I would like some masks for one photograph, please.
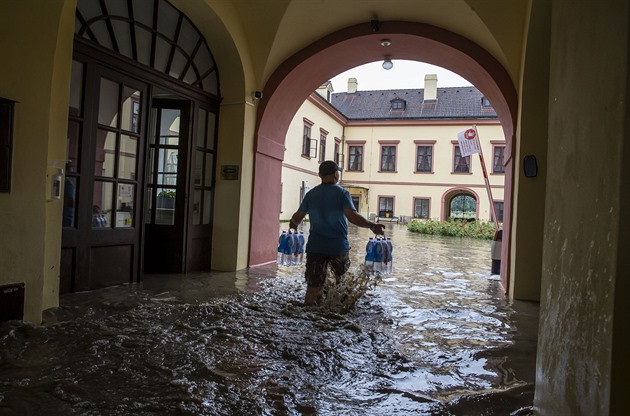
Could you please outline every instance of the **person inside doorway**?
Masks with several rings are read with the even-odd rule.
[[[306,263],[305,278],[307,285],[305,297],[305,305],[309,306],[316,305],[321,302],[323,295],[323,290],[326,279],[328,266],[330,266],[338,280],[350,267],[349,253],[348,228],[347,221],[359,227],[368,228],[375,234],[384,235],[384,225],[375,223],[366,219],[356,211],[349,192],[338,184],[340,177],[340,169],[334,161],[327,160],[321,163],[319,169],[320,184],[309,191],[304,197],[297,211],[293,214],[288,226],[295,231],[304,218],[308,213],[310,222],[309,236],[306,248]]]
[[[108,227],[108,221],[106,217],[102,212],[100,207],[97,205],[93,205],[92,223],[92,227],[95,228],[101,228]]]

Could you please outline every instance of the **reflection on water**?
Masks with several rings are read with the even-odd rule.
[[[403,226],[391,224],[386,231],[394,240],[394,272],[365,294],[351,310],[303,307],[303,268],[271,265],[234,273],[211,273],[183,276],[150,276],[141,284],[62,296],[62,307],[47,316],[47,324],[41,327],[13,322],[0,325],[0,415],[384,415],[528,415],[533,398],[537,305],[507,304],[496,276],[490,276],[490,242],[408,234]],[[362,279],[359,266],[369,231],[351,227],[353,254],[352,277]]]

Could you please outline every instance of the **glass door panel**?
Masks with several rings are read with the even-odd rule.
[[[110,177],[114,177],[115,172],[114,165],[115,167],[116,137],[116,132],[99,129],[96,136],[95,158],[94,169],[94,176]]]
[[[194,147],[192,153],[194,168],[191,175],[189,192],[192,196],[192,200],[188,209],[188,213],[191,220],[188,225],[187,250],[187,258],[186,271],[193,271],[210,270],[210,265],[212,241],[212,227],[213,191],[215,175],[215,158],[216,114],[200,106],[197,111]]]
[[[110,228],[112,212],[113,190],[113,182],[94,181],[91,225],[93,229],[101,229]]]
[[[99,124],[111,127],[117,127],[118,117],[118,112],[120,84],[116,82],[103,78],[101,78],[100,87],[98,122]]]
[[[129,228],[133,227],[134,220],[133,217],[133,212],[135,197],[135,186],[131,184],[118,183],[116,214],[116,220],[115,224],[116,228]]]
[[[139,128],[138,122],[140,114],[140,100],[141,96],[140,91],[124,86],[123,91],[122,116],[121,129],[137,133]]]
[[[137,154],[138,145],[136,137],[123,134],[121,137],[121,143],[118,154],[119,163],[118,170],[118,177],[124,179],[136,180]]]
[[[204,191],[203,215],[203,224],[210,224],[211,222],[211,207],[212,195],[212,191]]]
[[[186,183],[189,134],[187,129],[189,116],[190,101],[155,98],[150,113],[152,136],[149,140],[147,178],[147,186],[145,196],[145,250],[144,263],[145,271],[149,273],[182,272],[184,267],[184,245],[186,217],[186,193],[184,187]]]

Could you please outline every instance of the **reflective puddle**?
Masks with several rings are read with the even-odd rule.
[[[47,325],[35,326],[13,322],[0,325],[0,415],[421,415],[530,415],[533,392],[538,305],[526,303],[508,304],[496,276],[490,276],[490,242],[409,234],[402,225],[387,225],[394,242],[394,270],[348,308],[357,292],[342,285],[340,292],[332,288],[324,308],[303,308],[303,267],[265,266],[241,272],[147,277],[142,284],[62,296],[62,307],[47,316]],[[349,278],[366,289],[371,283],[359,269],[369,231],[350,227],[354,258]]]

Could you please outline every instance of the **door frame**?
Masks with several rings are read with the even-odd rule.
[[[146,152],[146,139],[148,123],[148,110],[151,104],[152,93],[155,88],[168,91],[189,102],[191,109],[191,122],[193,122],[197,109],[201,107],[215,114],[216,118],[214,151],[216,165],[218,122],[221,98],[178,80],[107,49],[98,46],[86,39],[75,37],[74,42],[73,59],[88,65],[97,65],[104,71],[110,71],[136,83],[147,85],[146,94],[139,122],[143,130],[141,143],[138,144],[138,157],[144,159]],[[61,246],[61,293],[88,289],[77,282],[81,279],[89,278],[89,272],[86,268],[84,256],[79,257],[76,248],[79,236],[68,232],[66,228],[62,232],[62,241],[70,242],[69,247]],[[134,213],[136,227],[142,228],[137,235],[139,243],[135,247],[130,282],[142,281],[144,273],[143,267],[144,239],[143,233],[145,209],[144,205],[146,165],[145,160],[137,162],[138,186],[136,190],[136,200],[140,201]],[[98,99],[85,99],[82,105],[86,107],[98,105]],[[190,181],[191,167],[194,160],[189,156],[189,165],[186,173],[187,183]],[[83,215],[78,210],[87,210],[90,205],[78,206],[75,215]],[[210,216],[213,217],[214,199],[213,197]],[[194,138],[194,125],[191,124],[191,131]],[[69,275],[64,275],[64,270],[69,271]],[[192,189],[187,186],[186,192]],[[187,208],[184,215],[188,215]],[[86,85],[84,84],[84,97]],[[82,118],[81,122],[86,123]]]

